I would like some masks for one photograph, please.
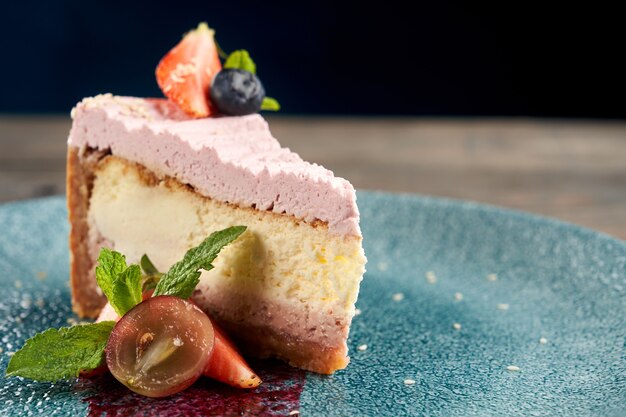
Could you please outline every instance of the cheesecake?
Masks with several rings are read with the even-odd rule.
[[[122,97],[106,94],[82,100],[72,111],[73,122],[68,141],[67,168],[67,197],[70,226],[70,273],[73,309],[82,317],[96,317],[107,301],[96,283],[94,271],[100,247],[107,247],[125,254],[128,262],[138,262],[145,253],[160,271],[164,271],[213,232],[234,225],[248,226],[244,234],[221,252],[211,271],[204,271],[192,299],[230,334],[247,354],[258,357],[276,357],[302,369],[328,374],[345,367],[349,361],[346,343],[366,262],[363,249],[355,190],[351,184],[321,166],[304,161],[295,153],[281,146],[271,133],[267,123],[259,114],[192,118],[169,100]]]

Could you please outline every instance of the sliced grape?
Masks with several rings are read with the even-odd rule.
[[[123,316],[114,327],[106,347],[106,362],[114,377],[133,391],[149,397],[162,397],[174,394],[187,388],[201,375],[207,364],[214,346],[214,331],[210,320],[206,314],[191,302],[172,296],[156,296],[148,299],[137,305]]]

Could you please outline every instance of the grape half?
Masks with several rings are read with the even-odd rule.
[[[111,334],[106,347],[106,362],[114,377],[133,391],[149,397],[163,397],[177,393],[187,388],[201,375],[209,360],[214,346],[214,331],[210,320],[206,314],[191,302],[172,296],[157,296],[142,302],[129,311],[118,321]]]

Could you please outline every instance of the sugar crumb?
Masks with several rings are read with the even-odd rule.
[[[437,282],[437,278],[434,272],[433,271],[430,271],[426,272],[426,278],[427,282],[431,284],[435,284]]]
[[[548,338],[542,337],[539,339],[539,343],[542,344],[547,344],[548,340],[546,339]]]
[[[460,330],[462,327],[460,323],[453,323],[452,327],[456,330]]]
[[[355,310],[355,316],[359,316],[362,312],[361,309],[357,308]]]
[[[486,279],[491,282],[494,282],[498,280],[498,278],[497,274],[493,273],[488,275],[487,275]]]
[[[403,381],[405,385],[413,385],[417,382],[415,380],[411,379],[406,379]]]
[[[512,365],[510,365],[506,367],[507,370],[512,372],[516,372],[521,370],[520,369],[518,366]]]
[[[367,344],[363,344],[359,346],[356,348],[360,351],[366,351],[368,347],[368,345]]]
[[[497,308],[500,310],[508,310],[509,308],[509,304],[503,303],[499,303],[498,305],[497,303]]]
[[[399,302],[403,300],[404,298],[404,294],[402,293],[397,293],[392,296],[393,301]]]
[[[454,295],[454,299],[457,301],[459,301],[463,300],[463,294],[460,292],[456,292]]]

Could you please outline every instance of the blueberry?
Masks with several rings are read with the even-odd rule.
[[[258,77],[251,72],[239,69],[223,69],[214,78],[210,92],[210,97],[212,102],[222,113],[230,115],[245,115],[255,113],[259,111],[263,100],[265,96],[265,91]]]

